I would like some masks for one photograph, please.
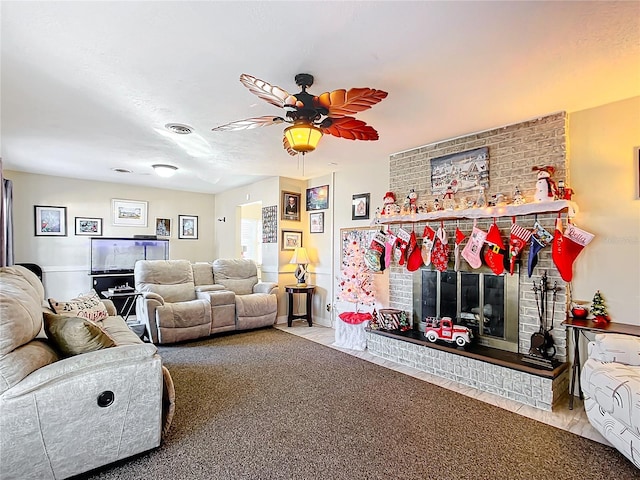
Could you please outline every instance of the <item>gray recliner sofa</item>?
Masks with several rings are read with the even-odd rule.
[[[245,259],[220,259],[211,263],[203,262],[191,264],[188,260],[141,260],[135,263],[134,272],[136,290],[144,293],[136,302],[136,317],[146,325],[152,342],[162,344],[204,337],[214,333],[255,328],[272,325],[276,322],[278,285],[273,282],[258,282],[256,262]]]
[[[143,343],[127,326],[110,301],[103,301],[109,316],[98,322],[116,346],[65,357],[54,342],[43,333],[43,313],[52,311],[45,306],[43,285],[35,274],[23,267],[0,267],[0,480],[64,479],[157,447],[160,443],[163,425],[167,428],[173,414],[173,385],[168,371],[163,368],[155,346]]]

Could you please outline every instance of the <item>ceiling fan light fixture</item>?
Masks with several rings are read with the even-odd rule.
[[[284,134],[289,143],[290,147],[297,152],[306,153],[315,150],[323,134],[322,130],[306,122],[299,122],[285,129]]]
[[[151,166],[155,171],[158,176],[166,178],[173,176],[179,168],[172,165],[164,164],[155,164]]]

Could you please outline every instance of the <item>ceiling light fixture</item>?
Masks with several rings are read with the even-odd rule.
[[[167,178],[173,176],[179,168],[172,165],[164,164],[155,164],[151,166],[155,171],[158,176]]]
[[[292,149],[303,154],[315,150],[323,134],[322,130],[314,126],[309,122],[304,120],[298,120],[291,126],[285,129],[284,132],[285,137]]]

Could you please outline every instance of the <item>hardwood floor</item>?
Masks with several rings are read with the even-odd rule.
[[[309,327],[306,322],[296,321],[291,327],[287,327],[286,323],[276,325],[277,328],[285,332],[303,337],[309,340],[344,352],[362,359],[462,394],[539,421],[607,445],[611,445],[590,425],[583,407],[583,403],[578,397],[574,401],[574,409],[569,411],[568,402],[563,402],[551,412],[545,411],[519,403],[514,401],[453,382],[447,379],[423,372],[385,360],[371,354],[367,351],[359,351],[340,348],[333,346],[335,338],[334,329],[322,326],[315,326]]]

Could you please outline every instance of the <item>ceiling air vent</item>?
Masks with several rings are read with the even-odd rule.
[[[175,123],[169,123],[165,125],[166,129],[173,133],[179,134],[183,135],[190,134],[193,132],[192,128],[187,125]]]
[[[127,169],[121,168],[112,168],[111,170],[118,173],[132,173],[132,171]]]

